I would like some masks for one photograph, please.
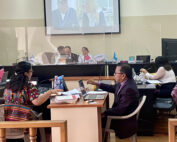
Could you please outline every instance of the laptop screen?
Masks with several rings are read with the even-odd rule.
[[[79,80],[79,85],[82,95],[85,96],[86,94],[86,90],[84,85],[83,80]]]
[[[136,58],[137,61],[142,61],[144,63],[150,63],[150,55],[137,55]]]

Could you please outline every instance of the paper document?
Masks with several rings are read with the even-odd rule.
[[[160,81],[156,80],[147,80],[148,83],[153,84],[157,84],[162,83]]]
[[[98,95],[96,94],[100,95],[98,94],[102,95],[100,94],[106,94],[108,92],[104,91],[90,91],[86,93],[89,94]]]
[[[68,95],[66,96],[56,96],[56,99],[59,100],[69,100],[73,99],[72,95]]]
[[[80,94],[81,92],[76,89],[71,90],[66,92],[58,92],[58,95],[71,95]]]

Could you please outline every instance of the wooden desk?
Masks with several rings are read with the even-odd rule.
[[[176,136],[175,138],[176,129],[175,129],[177,125],[177,119],[168,119],[168,134],[169,142],[176,142]]]
[[[104,100],[95,100],[96,104],[88,104],[85,102],[80,100],[80,101],[75,104],[51,104],[47,107],[51,109],[51,120],[67,120],[67,125],[68,125],[67,129],[68,135],[68,142],[102,142],[102,136],[101,117],[101,108],[105,105],[105,101],[107,97],[107,94]],[[52,128],[52,142],[57,142],[60,137],[57,132],[56,128]]]

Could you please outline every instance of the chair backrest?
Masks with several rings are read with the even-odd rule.
[[[42,54],[42,58],[43,64],[54,64],[55,62],[54,57],[55,53],[51,52],[45,52]]]
[[[6,138],[9,139],[17,139],[24,138],[25,137],[24,133],[24,129],[6,129]],[[3,105],[0,105],[0,121],[5,121],[5,104],[1,104]]]
[[[135,115],[137,115],[137,119],[139,115],[139,113],[140,111],[145,102],[146,98],[145,94],[141,99],[139,104],[137,108],[130,114],[125,116],[107,116],[113,119],[127,119]]]
[[[18,120],[23,121],[27,118],[29,117],[24,118],[26,117],[23,116],[27,115],[25,109],[30,112],[30,119],[35,120],[42,120],[42,113],[36,114],[32,109],[28,109],[28,107],[21,105],[6,104],[2,104],[1,106],[0,104],[0,121],[11,120],[10,116],[11,118],[12,116],[12,119],[17,121]],[[25,133],[24,135],[24,129],[17,129],[9,128],[11,129],[6,129],[6,138],[9,139],[15,139],[24,138],[24,141],[27,142],[29,141],[26,135]],[[15,114],[13,114],[13,113],[17,111],[15,110],[12,114],[12,115],[8,115],[6,114],[7,112],[5,111],[11,112],[11,109],[19,109],[22,114],[23,112],[25,113],[21,115],[14,119],[15,118],[13,118]],[[44,133],[44,128],[40,128],[41,138],[42,141],[45,142],[46,142],[45,131]]]

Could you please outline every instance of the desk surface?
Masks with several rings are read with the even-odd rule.
[[[142,85],[137,85],[138,90],[155,90],[156,89],[155,84],[140,84]]]
[[[90,80],[88,79],[97,80],[114,80],[114,76],[77,76],[75,77],[64,77],[64,80],[67,81],[71,81],[84,80]]]
[[[77,104],[62,104],[52,103],[47,106],[47,108],[51,108],[49,109],[54,108],[63,108],[78,107],[103,107],[106,99],[108,95],[105,95],[105,98],[102,100],[94,100],[95,103],[94,104],[90,104],[85,101],[84,101],[80,99],[75,103]]]

